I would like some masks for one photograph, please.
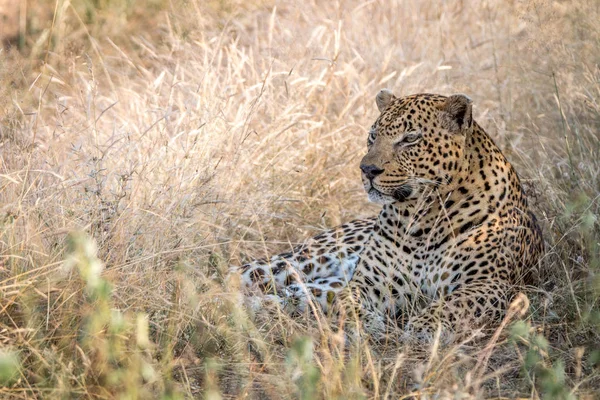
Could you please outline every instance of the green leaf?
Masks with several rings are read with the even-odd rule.
[[[11,384],[15,381],[19,374],[20,363],[19,358],[16,352],[6,352],[0,349],[0,386],[7,386]]]

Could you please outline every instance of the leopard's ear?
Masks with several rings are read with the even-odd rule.
[[[443,126],[453,133],[467,132],[472,126],[472,100],[467,96],[463,94],[455,94],[448,97],[445,102],[439,105],[438,108],[442,111],[440,118],[442,121]]]
[[[376,103],[378,108],[380,112],[383,112],[392,101],[396,98],[393,94],[389,89],[383,89],[381,90],[380,90],[376,97]]]

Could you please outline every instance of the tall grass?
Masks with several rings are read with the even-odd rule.
[[[0,54],[2,124],[0,130],[0,393],[3,398],[187,398],[400,398],[410,395],[422,398],[518,397],[541,398],[594,398],[600,388],[599,242],[600,10],[596,1],[330,1],[155,1],[151,2],[46,0],[28,5],[19,48],[6,46]],[[358,164],[365,149],[366,131],[377,114],[373,95],[384,86],[400,95],[418,92],[467,93],[474,99],[474,116],[503,149],[520,174],[544,230],[546,254],[537,273],[540,281],[526,292],[532,306],[521,322],[508,321],[498,335],[481,337],[474,331],[472,340],[446,348],[410,348],[393,336],[385,343],[345,348],[343,335],[331,327],[325,316],[291,318],[275,308],[253,314],[240,305],[237,283],[224,275],[229,265],[281,251],[324,228],[378,212],[366,199],[360,183]]]

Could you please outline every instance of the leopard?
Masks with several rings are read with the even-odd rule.
[[[388,335],[390,326],[398,327],[409,341],[430,342],[438,335],[447,343],[472,330],[496,326],[505,316],[511,301],[530,280],[539,265],[543,250],[542,233],[537,220],[529,205],[519,177],[513,167],[493,140],[473,118],[473,101],[465,94],[444,95],[424,93],[396,97],[389,89],[383,89],[376,94],[375,102],[380,113],[368,132],[367,151],[360,163],[362,183],[369,201],[382,206],[378,216],[350,221],[312,237],[287,252],[247,263],[234,269],[239,274],[244,293],[255,293],[276,300],[281,304],[292,304],[294,310],[319,309],[326,313],[352,305],[366,332],[378,338]]]

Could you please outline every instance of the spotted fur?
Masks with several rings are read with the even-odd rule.
[[[464,95],[445,96],[430,94],[420,94],[399,98],[384,89],[375,99],[381,113],[369,131],[367,153],[361,161],[362,181],[370,201],[382,204],[382,210],[376,218],[353,221],[318,235],[291,252],[274,256],[269,260],[255,261],[240,268],[243,285],[249,289],[258,288],[282,301],[293,300],[299,309],[305,308],[308,300],[315,300],[326,312],[334,304],[355,305],[365,327],[374,334],[382,334],[390,322],[403,326],[408,336],[430,341],[439,325],[448,339],[466,329],[492,324],[502,318],[517,287],[536,265],[543,250],[541,234],[534,215],[529,208],[517,174],[496,145],[472,117],[472,101]]]

